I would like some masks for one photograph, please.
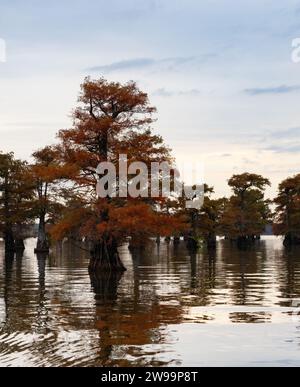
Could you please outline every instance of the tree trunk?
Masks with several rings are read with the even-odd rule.
[[[16,249],[12,227],[8,226],[7,225],[4,231],[4,235],[5,249],[6,252],[15,252]]]
[[[123,273],[121,272],[109,272],[90,272],[91,284],[95,294],[95,298],[98,305],[110,305],[114,303],[117,299],[117,295],[118,285],[122,277]]]
[[[215,234],[213,233],[209,233],[209,234],[206,240],[207,246],[210,249],[216,249],[217,243],[217,239]]]
[[[5,188],[3,193],[4,207],[4,229],[3,233],[5,245],[5,251],[6,253],[10,253],[15,252],[15,245],[13,231],[13,227],[11,219],[10,206],[10,198],[9,191],[7,187],[9,186],[9,182],[8,175],[6,175],[5,178],[4,186]]]
[[[174,236],[173,241],[174,245],[176,245],[180,244],[180,237]]]
[[[19,223],[17,223],[15,229],[15,247],[16,251],[20,252],[24,252],[25,248],[24,240],[22,230],[22,225]]]
[[[295,245],[300,245],[300,237],[297,236],[290,232],[285,235],[284,244],[284,246],[289,247]]]
[[[115,240],[109,241],[108,238],[100,241],[94,242],[91,251],[91,257],[89,267],[90,272],[106,272],[110,271],[121,272],[127,271],[123,264],[120,258],[118,253],[117,244]]]
[[[21,238],[19,238],[15,240],[15,247],[16,251],[24,251],[25,249],[25,244],[23,239]]]
[[[249,244],[247,243],[248,241],[246,236],[245,236],[239,236],[237,239],[237,244],[243,246]]]
[[[39,221],[38,235],[37,246],[35,250],[35,253],[44,252],[49,252],[49,241],[46,232],[46,228],[45,215],[41,215]]]
[[[253,246],[255,243],[255,237],[251,235],[252,236],[242,236],[238,237],[237,242],[237,246],[242,249]]]
[[[187,249],[191,251],[195,251],[198,250],[199,246],[199,245],[196,239],[191,236],[190,236],[186,242]]]

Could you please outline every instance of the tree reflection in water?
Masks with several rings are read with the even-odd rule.
[[[4,256],[0,241],[0,299],[0,364],[10,365],[17,364],[83,366],[172,365],[181,364],[180,349],[175,351],[177,340],[176,332],[179,328],[187,332],[190,326],[192,330],[187,337],[193,336],[200,343],[203,324],[214,332],[214,322],[222,325],[249,324],[249,329],[257,323],[275,323],[283,341],[288,340],[292,343],[299,343],[299,326],[287,337],[286,324],[291,324],[291,316],[288,311],[294,298],[300,298],[300,249],[285,250],[280,242],[260,240],[253,249],[241,251],[226,241],[220,241],[216,251],[201,250],[189,254],[183,242],[174,245],[165,243],[149,245],[147,249],[129,252],[127,246],[121,247],[120,252],[128,270],[124,275],[108,273],[88,276],[88,257],[85,252],[85,245],[79,247],[65,241],[49,256],[31,255],[28,247],[23,255]],[[277,347],[274,340],[274,352]]]
[[[165,341],[164,332],[162,325],[168,323],[180,323],[182,319],[182,310],[179,305],[161,305],[155,286],[151,283],[145,284],[145,279],[139,268],[151,268],[160,261],[159,250],[155,256],[152,249],[148,250],[132,249],[131,253],[133,265],[132,277],[129,281],[133,285],[128,289],[129,293],[118,293],[118,287],[125,277],[131,273],[120,274],[112,273],[90,274],[92,287],[95,294],[96,307],[95,325],[99,332],[99,351],[98,360],[100,365],[107,366],[150,365],[155,366],[171,364],[174,360],[164,361],[157,361],[158,353],[163,354],[163,345]],[[155,350],[155,345],[159,346],[159,351]],[[147,350],[147,346],[152,349]]]

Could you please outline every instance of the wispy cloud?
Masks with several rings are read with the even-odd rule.
[[[300,127],[294,127],[283,130],[273,131],[270,133],[269,133],[268,137],[274,139],[279,140],[286,139],[284,140],[291,139],[300,139]]]
[[[157,60],[152,58],[137,58],[115,62],[109,64],[90,67],[85,71],[96,72],[100,72],[107,73],[119,71],[130,70],[141,70],[146,69],[152,67],[158,67],[165,68],[170,70],[175,69],[188,63],[190,63],[196,59],[193,57],[175,57],[173,58],[166,58]]]
[[[152,95],[162,97],[167,97],[182,96],[186,96],[195,97],[200,95],[201,93],[201,91],[197,89],[183,90],[178,90],[176,91],[172,90],[168,90],[164,88],[162,88],[155,90],[152,94]]]
[[[128,2],[123,5],[123,1],[119,2],[118,0],[113,1],[118,5],[114,7],[111,1],[111,6],[109,10],[114,17],[119,19],[123,21],[125,20],[129,20],[132,22],[138,21],[140,19],[145,19],[159,11],[162,7],[162,4],[158,0],[138,1],[132,1],[131,4]]]
[[[266,148],[266,150],[268,150],[272,151],[276,153],[299,153],[300,151],[300,142],[295,144],[287,144],[273,145],[269,147]]]
[[[292,86],[285,85],[282,85],[274,87],[258,88],[253,88],[245,89],[244,92],[249,95],[254,96],[258,95],[271,94],[284,94],[293,92],[298,91],[300,91],[300,85],[290,85]]]
[[[141,69],[155,64],[156,62],[155,60],[147,58],[141,58],[139,59],[126,60],[122,61],[116,62],[106,65],[95,66],[87,69],[88,71],[95,72],[107,72],[105,73],[123,70],[134,69]]]
[[[267,133],[265,137],[261,142],[269,145],[263,148],[276,153],[288,153],[292,154],[296,153],[300,153],[300,127],[293,127],[287,129],[274,131]]]
[[[225,153],[220,156],[223,158],[227,158],[232,157],[232,154],[228,153]]]

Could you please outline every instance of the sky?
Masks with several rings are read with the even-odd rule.
[[[96,78],[103,76],[110,80],[125,82],[135,80],[141,89],[149,94],[151,102],[158,110],[154,130],[162,135],[180,164],[204,163],[204,181],[214,186],[217,195],[228,195],[227,179],[234,174],[246,172],[260,173],[271,180],[273,186],[268,191],[268,196],[275,196],[279,181],[300,172],[300,62],[292,61],[292,41],[300,37],[300,0],[250,0],[237,1],[229,0],[88,0],[53,0],[49,2],[37,0],[0,0],[0,151],[14,151],[17,157],[29,158],[33,151],[54,141],[57,130],[71,126],[71,113],[76,104],[80,84],[87,75]],[[7,49],[3,58],[4,45]]]

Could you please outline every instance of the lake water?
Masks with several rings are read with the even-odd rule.
[[[162,243],[159,249],[155,244],[143,254],[131,255],[125,245],[120,250],[123,260],[128,270],[120,279],[116,276],[90,278],[87,269],[88,260],[84,252],[73,245],[65,245],[62,252],[57,252],[50,257],[37,259],[32,253],[35,240],[26,240],[27,249],[22,257],[16,257],[12,260],[4,258],[2,241],[0,244],[0,366],[273,366],[300,366],[300,318],[297,314],[300,308],[300,249],[284,250],[281,239],[269,237],[258,242],[257,246],[249,251],[240,251],[225,241],[219,241],[216,253],[208,254],[205,250],[193,255],[188,254],[183,243],[176,247]]]

